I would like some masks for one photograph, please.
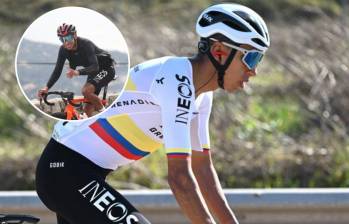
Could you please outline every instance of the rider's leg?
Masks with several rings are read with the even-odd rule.
[[[107,85],[114,79],[115,75],[115,70],[113,66],[109,66],[111,67],[103,68],[102,68],[96,76],[88,76],[87,83],[88,83],[92,84],[95,88],[94,94],[98,96],[103,87],[104,87]],[[96,111],[100,111],[101,107],[95,107]]]
[[[96,110],[100,110],[104,107],[103,106],[98,96],[95,94],[96,88],[93,84],[89,83],[85,83],[85,84],[82,89],[82,93],[85,98],[90,102],[86,104],[84,110],[88,117],[92,116],[93,112]]]
[[[56,214],[57,218],[57,224],[73,224],[69,222],[64,218],[60,215],[58,214]]]
[[[91,101],[92,105],[85,108],[85,112],[89,117],[92,116],[94,111],[101,111],[104,107],[98,96],[103,86],[107,85],[113,79],[115,75],[115,71],[113,66],[111,66],[107,68],[101,68],[101,69],[98,74],[94,75],[89,75],[87,79],[87,81],[82,91],[83,91],[83,95],[90,101]]]
[[[55,141],[51,140],[45,149],[39,161],[37,176],[37,180],[39,189],[38,193],[40,197],[44,193],[49,195],[53,210],[60,215],[58,216],[63,222],[58,224],[118,224],[122,223],[127,224],[149,224],[150,222],[141,214],[137,210],[130,202],[117,191],[110,186],[105,180],[106,176],[112,171],[98,166],[78,153]],[[54,169],[52,164],[55,164]]]

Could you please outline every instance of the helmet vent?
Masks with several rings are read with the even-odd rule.
[[[238,21],[234,19],[234,21],[222,21],[224,24],[236,30],[243,32],[248,32],[249,30],[246,26],[242,24]]]
[[[261,26],[259,24],[253,17],[245,12],[241,11],[234,11],[233,13],[237,14],[240,17],[251,25],[260,35],[264,37],[265,36],[263,31],[262,30]]]
[[[252,38],[252,41],[256,43],[261,46],[266,47],[268,46],[264,43],[264,42],[257,38]]]
[[[230,16],[220,12],[216,11],[211,11],[203,16],[199,22],[200,26],[204,27],[217,23],[221,22],[230,27],[233,29],[243,32],[249,32],[250,30],[246,26],[236,19]]]

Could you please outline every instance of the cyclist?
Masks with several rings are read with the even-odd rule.
[[[257,66],[270,44],[268,30],[262,18],[249,8],[236,4],[219,4],[210,7],[203,11],[196,24],[196,31],[201,38],[199,42],[199,52],[194,58],[178,57],[163,57],[145,62],[132,68],[123,91],[112,106],[97,117],[90,120],[79,122],[58,122],[55,126],[52,138],[45,149],[38,164],[36,177],[38,194],[46,206],[58,214],[59,223],[110,223],[122,220],[136,210],[123,196],[105,182],[105,175],[121,166],[142,158],[159,148],[164,147],[167,154],[168,168],[168,182],[182,210],[192,223],[215,223],[213,216],[221,223],[239,223],[230,208],[224,195],[211,158],[208,124],[212,103],[212,91],[220,87],[229,92],[242,88],[245,82],[255,75]]]
[[[57,28],[57,35],[62,43],[61,47],[60,47],[57,60],[56,65],[45,87],[39,90],[38,95],[39,98],[51,88],[60,77],[66,58],[69,62],[69,68],[66,74],[68,78],[73,78],[74,76],[85,75],[87,76],[87,80],[82,89],[82,95],[90,102],[85,105],[84,111],[88,117],[92,116],[95,111],[101,112],[105,108],[98,97],[102,87],[106,85],[111,81],[112,81],[115,75],[114,65],[114,61],[109,53],[97,47],[94,43],[87,39],[77,36],[75,25],[64,23]],[[83,66],[83,69],[76,69],[77,66]]]

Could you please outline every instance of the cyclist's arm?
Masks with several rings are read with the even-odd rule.
[[[193,82],[190,76],[190,69],[186,61],[175,59],[168,59],[162,66],[155,77],[156,80],[163,80],[163,82],[157,82],[154,80],[151,91],[161,108],[161,114],[163,138],[168,160],[168,181],[174,195],[182,210],[186,215],[190,219],[191,223],[214,223],[206,205],[200,192],[198,186],[191,168],[190,156],[191,154],[190,123],[195,106],[195,99]]]
[[[79,71],[79,75],[93,75],[97,74],[99,70],[99,66],[96,54],[94,45],[90,42],[86,42],[85,51],[89,65],[89,66],[86,67],[78,70]]]
[[[176,158],[168,157],[168,181],[172,191],[183,212],[185,213],[192,223],[215,223],[213,220],[203,199],[193,173],[191,169],[191,164],[190,157],[182,158]]]
[[[218,177],[215,169],[212,163],[211,155],[209,151],[202,152],[196,151],[192,151],[192,168],[197,181],[201,192],[210,210],[219,221],[219,223],[233,224],[237,224],[238,222],[228,204],[224,194]]]
[[[61,75],[65,60],[66,60],[66,56],[65,51],[63,47],[64,46],[61,46],[59,51],[57,61],[54,69],[46,85],[47,88],[49,89],[56,83],[60,76]]]
[[[76,69],[77,65],[70,61],[69,62],[69,67],[74,70]]]
[[[234,216],[228,205],[222,190],[221,186],[211,159],[210,152],[209,121],[212,105],[212,101],[213,97],[212,92],[208,92],[199,96],[197,100],[199,105],[198,109],[200,113],[191,121],[191,133],[192,155],[192,168],[195,176],[200,188],[200,190],[211,213],[216,216],[221,223],[237,223],[237,221],[234,222]]]

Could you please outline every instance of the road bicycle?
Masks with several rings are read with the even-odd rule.
[[[48,96],[51,95],[56,95],[60,96],[61,99],[64,104],[64,110],[60,112],[55,112],[51,114],[54,117],[67,120],[78,120],[86,118],[87,117],[83,115],[83,108],[84,104],[89,103],[88,100],[83,97],[74,97],[74,93],[73,92],[65,91],[51,91],[43,95],[43,100],[46,104],[50,106],[54,106],[56,104],[48,101]],[[101,99],[100,100],[103,106],[106,106],[108,101],[106,98],[107,98],[107,93],[108,85],[107,85],[103,87],[103,98]]]
[[[41,220],[38,218],[30,215],[12,214],[0,214],[0,224],[21,224],[28,223],[35,224],[39,222]]]
[[[74,97],[74,93],[72,92],[58,91],[52,91],[44,95],[43,99],[46,104],[50,106],[54,106],[56,104],[52,102],[49,102],[48,99],[47,99],[49,95],[57,95],[61,97],[63,103],[64,103],[65,107],[63,112],[57,112],[50,114],[54,117],[61,118],[59,119],[74,120],[79,120],[84,118],[83,113],[83,107],[84,103],[89,103],[88,100],[83,97]],[[101,102],[105,107],[107,103],[107,100],[105,99],[101,99]]]

